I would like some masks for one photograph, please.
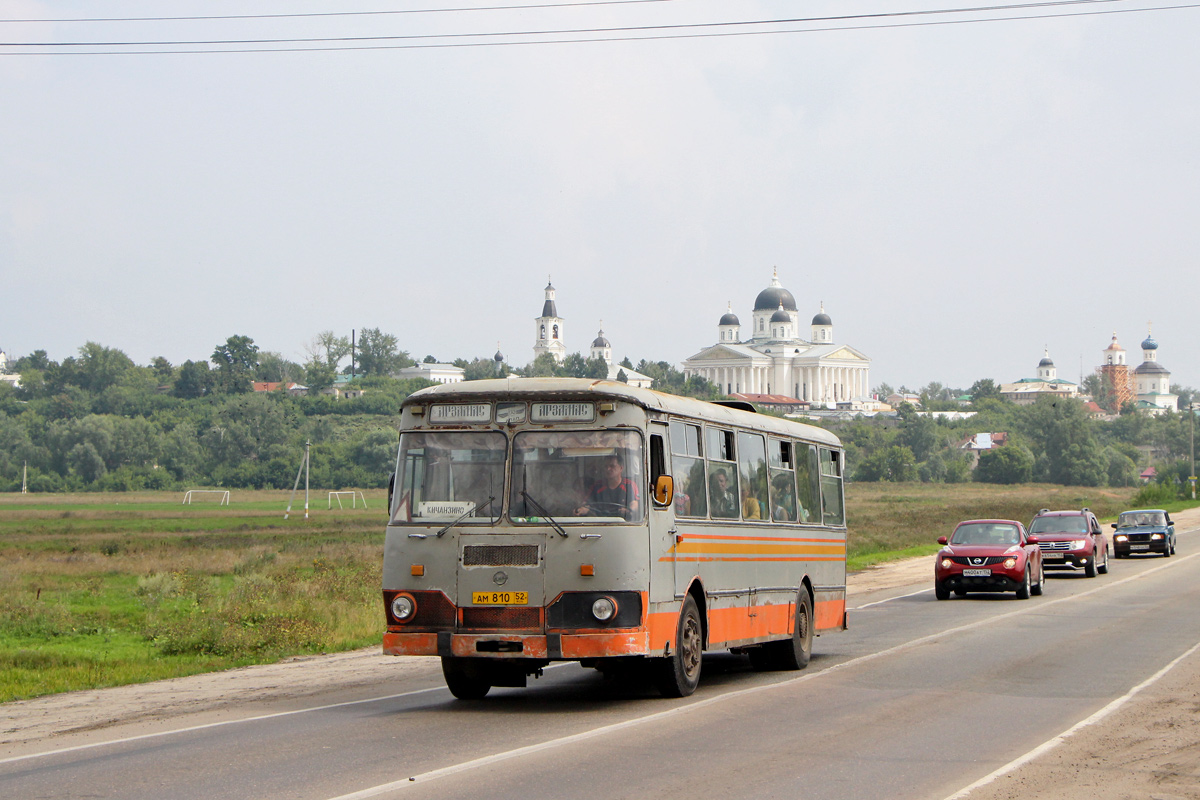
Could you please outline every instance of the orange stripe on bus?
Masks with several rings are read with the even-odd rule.
[[[682,555],[676,556],[668,554],[659,558],[659,562],[691,563],[698,562],[794,562],[811,561],[844,562],[844,556],[782,556],[770,557],[764,556],[756,557]]]
[[[813,545],[788,545],[704,542],[692,544],[685,542],[675,546],[674,551],[678,553],[745,553],[778,554],[833,553],[844,552],[846,548],[844,544]]]
[[[844,542],[844,538],[803,538],[768,536],[746,536],[718,534],[680,533],[678,537],[689,539],[717,539],[747,541],[788,542],[819,542],[840,543]]]

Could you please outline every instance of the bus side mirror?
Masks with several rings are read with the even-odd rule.
[[[670,506],[673,500],[673,495],[674,489],[672,476],[668,475],[659,475],[655,482],[654,489],[654,501],[657,506],[662,507]]]
[[[388,496],[387,494],[388,512],[390,516],[393,498],[395,481],[396,474],[394,472],[390,474],[388,482]]]

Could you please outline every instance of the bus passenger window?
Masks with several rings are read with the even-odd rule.
[[[741,506],[743,519],[752,520],[764,520],[769,518],[767,479],[766,450],[763,437],[756,434],[738,433],[739,475],[741,485]]]
[[[795,522],[797,518],[796,495],[796,479],[792,464],[792,450],[790,442],[771,439],[768,446],[769,460],[771,519],[778,522]]]
[[[821,522],[821,515],[816,501],[820,496],[818,453],[816,447],[803,443],[796,443],[795,452],[796,457],[797,509],[800,522]]]
[[[672,420],[669,429],[675,484],[675,512],[677,516],[692,517],[706,517],[708,513],[705,464],[702,455],[700,426]]]
[[[841,453],[821,447],[820,452],[822,511],[825,525],[842,525],[844,521],[843,489],[841,474]]]

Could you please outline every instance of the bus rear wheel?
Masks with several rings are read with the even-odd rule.
[[[787,640],[767,643],[761,647],[762,658],[767,668],[777,670],[799,670],[807,666],[811,657],[813,630],[813,612],[811,600],[806,589],[801,589],[798,596],[792,637]]]
[[[483,665],[472,659],[466,659],[454,657],[442,657],[441,661],[444,678],[449,689],[456,698],[464,700],[476,700],[484,698],[491,689],[492,684],[484,675]]]
[[[684,601],[680,612],[673,652],[659,661],[655,666],[655,682],[661,694],[667,697],[683,697],[691,695],[699,685],[703,648],[703,633],[700,615],[695,599],[689,594]]]

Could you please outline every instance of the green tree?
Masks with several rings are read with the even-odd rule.
[[[363,328],[359,334],[357,359],[358,373],[365,376],[377,375],[389,376],[415,363],[406,351],[397,350],[398,340],[394,335],[384,333],[378,328]]]
[[[351,343],[349,338],[344,336],[336,336],[333,331],[326,330],[319,333],[304,348],[306,353],[309,357],[308,363],[319,362],[331,368],[336,372],[341,361],[351,354]]]
[[[173,383],[176,376],[174,367],[169,360],[162,356],[158,356],[151,360],[151,368],[158,383],[162,384]]]
[[[1003,484],[1029,483],[1032,479],[1034,456],[1028,449],[1018,444],[1011,443],[981,452],[974,474],[975,480],[979,482]]]
[[[105,347],[97,343],[89,341],[79,349],[80,358],[78,363],[79,385],[83,388],[94,393],[99,393],[119,382],[127,370],[134,366],[132,360],[121,350]]]
[[[215,386],[218,391],[229,394],[249,393],[258,363],[258,348],[250,337],[236,335],[228,338],[224,344],[216,347],[210,359],[216,366]]]
[[[919,480],[919,473],[917,464],[912,452],[907,447],[894,445],[875,452],[865,458],[856,469],[854,475],[855,479],[860,481],[909,482]]]
[[[211,393],[215,384],[215,376],[209,367],[207,362],[196,362],[189,360],[183,363],[179,369],[179,374],[174,383],[173,393],[176,397],[184,399],[195,399]]]
[[[972,399],[972,405],[977,406],[983,401],[991,399],[1001,400],[999,389],[992,379],[980,379],[973,384],[968,391]]]

